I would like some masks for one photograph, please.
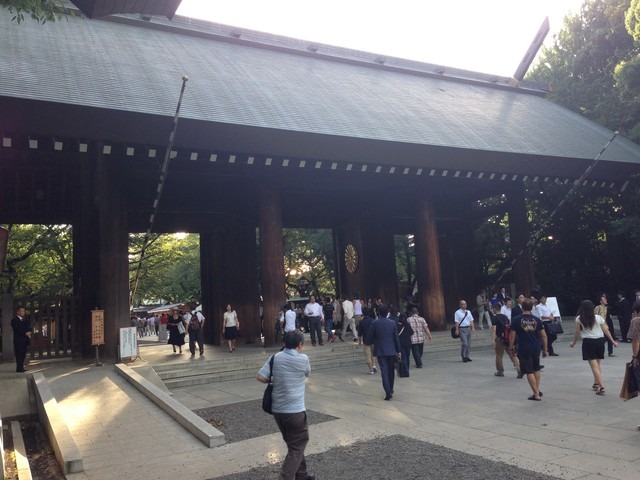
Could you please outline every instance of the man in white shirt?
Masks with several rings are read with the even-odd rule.
[[[505,303],[505,304],[501,306],[499,314],[500,313],[504,315],[510,320],[511,320],[512,310],[512,302],[511,298],[506,298]]]
[[[286,305],[286,310],[284,314],[284,330],[285,334],[290,331],[296,330],[296,320],[297,316],[290,303]]]
[[[316,336],[318,341],[321,346],[324,344],[322,334],[321,325],[323,317],[323,313],[321,305],[317,303],[314,295],[310,295],[309,302],[305,307],[304,314],[309,320],[309,326],[311,337],[312,345],[316,347]]]
[[[342,303],[343,315],[343,326],[341,335],[339,335],[340,340],[344,342],[343,337],[346,337],[347,328],[350,327],[354,338],[354,342],[358,342],[358,336],[354,317],[355,313],[354,306],[353,302],[347,297]]]
[[[552,346],[553,342],[557,339],[557,335],[549,332],[548,329],[549,322],[553,322],[554,317],[550,309],[546,304],[546,296],[542,295],[540,298],[540,303],[535,307],[535,312],[531,313],[536,316],[542,320],[545,331],[547,335],[547,350],[549,356],[560,356],[554,352]]]
[[[460,300],[459,304],[460,308],[454,313],[454,320],[457,334],[458,334],[461,341],[461,351],[462,361],[466,363],[472,361],[469,357],[471,332],[475,332],[473,317],[471,313],[467,308],[467,302],[464,300]]]

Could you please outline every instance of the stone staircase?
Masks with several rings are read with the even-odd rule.
[[[184,363],[156,364],[151,367],[169,390],[184,387],[243,379],[254,378],[257,372],[272,353],[279,349],[269,349],[247,350],[240,346],[236,352],[225,357],[212,359],[198,359],[194,362]],[[310,342],[305,341],[304,353],[309,355],[313,370],[323,370],[357,365],[361,365],[366,368],[362,347],[353,342],[349,337],[345,342],[326,343],[322,346],[311,347]],[[459,340],[451,338],[449,334],[444,332],[437,332],[432,339],[425,344],[425,357],[456,351],[460,345]],[[481,339],[474,339],[474,349],[491,348],[488,330],[478,332]]]

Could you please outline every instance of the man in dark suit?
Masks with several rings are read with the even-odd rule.
[[[365,344],[374,345],[374,353],[377,358],[380,369],[383,387],[386,395],[384,399],[388,401],[392,398],[395,378],[394,363],[396,358],[400,359],[401,353],[396,321],[392,319],[387,318],[388,309],[386,305],[379,305],[378,310],[379,318],[372,322],[365,340]]]
[[[617,315],[619,322],[621,334],[621,342],[629,343],[627,336],[629,329],[632,316],[632,310],[630,302],[626,299],[623,291],[618,291],[618,306]]]
[[[14,336],[13,342],[16,361],[16,372],[25,372],[24,363],[26,356],[32,333],[32,329],[29,320],[25,317],[26,311],[21,305],[16,311],[16,316],[11,321],[11,325],[13,330]]]
[[[513,319],[517,316],[523,314],[522,304],[525,298],[524,294],[519,292],[516,296],[516,302],[515,306],[513,306],[511,314],[511,319]]]

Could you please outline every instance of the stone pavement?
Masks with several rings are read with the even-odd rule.
[[[559,357],[544,358],[541,388],[545,397],[540,403],[526,400],[531,393],[526,379],[517,380],[513,370],[507,370],[504,377],[494,377],[494,356],[490,348],[487,329],[472,338],[472,363],[461,363],[457,344],[431,355],[427,344],[424,369],[411,368],[411,378],[397,378],[393,401],[385,402],[379,375],[369,375],[365,365],[332,370],[313,371],[307,385],[307,408],[341,418],[311,426],[307,454],[319,454],[333,447],[398,434],[561,478],[593,480],[638,478],[640,467],[640,398],[625,402],[618,398],[625,363],[631,356],[630,344],[621,344],[616,357],[605,359],[602,366],[608,396],[594,396],[589,366],[581,360],[580,347],[569,349],[567,334],[556,343]],[[42,367],[84,459],[85,472],[67,476],[71,479],[103,479],[135,477],[145,480],[178,478],[207,479],[242,472],[257,466],[279,463],[287,452],[278,433],[209,449],[114,372],[113,366],[95,367],[87,361],[84,365],[69,361]],[[173,396],[191,410],[260,398],[265,387],[253,379],[174,389]],[[189,354],[173,355],[167,345],[141,346],[141,357],[147,362],[188,362]],[[17,374],[7,373],[7,364],[0,365],[0,398],[5,396],[7,382]],[[222,347],[207,347],[205,355],[208,359],[231,355]],[[233,355],[256,351],[256,347],[240,346]],[[266,423],[274,419],[258,410]]]

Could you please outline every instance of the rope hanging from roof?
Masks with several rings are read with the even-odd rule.
[[[130,310],[133,306],[133,301],[138,287],[140,274],[146,251],[154,224],[166,180],[177,128],[181,106],[188,79],[188,75],[182,75],[182,85],[175,113],[173,119],[173,125],[170,133],[168,145],[165,154],[158,181],[155,198],[153,203],[152,212],[149,219],[149,225],[145,234],[138,264],[133,284],[133,288],[130,297]]]
[[[570,198],[584,182],[591,172],[595,167],[606,150],[618,135],[618,131],[615,131],[612,136],[592,162],[582,174],[578,180],[574,182],[571,188],[561,200],[551,213],[542,223],[538,230],[532,234],[528,242],[502,271],[497,280],[495,281],[494,286],[498,286],[506,274],[511,271],[517,260],[525,253],[527,249],[533,249],[540,240],[543,232],[557,214]]]

